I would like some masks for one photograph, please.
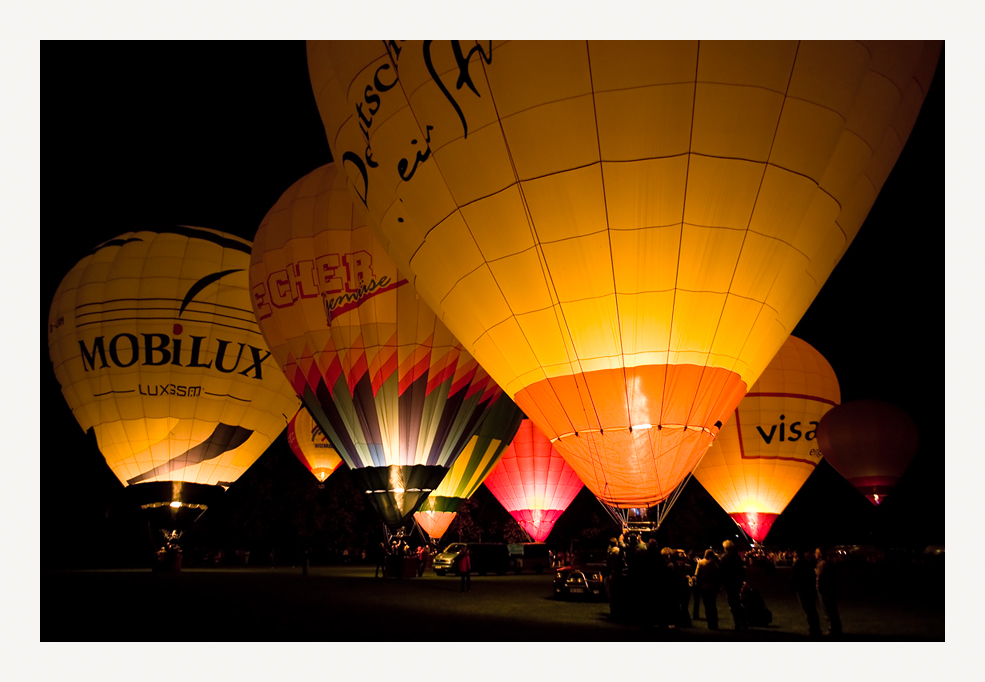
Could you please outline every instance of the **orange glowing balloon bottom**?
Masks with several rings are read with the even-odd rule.
[[[427,511],[423,512],[418,511],[414,513],[414,518],[424,530],[433,540],[438,541],[444,534],[456,516],[458,512]]]
[[[738,524],[749,537],[757,543],[761,543],[765,539],[778,515],[777,513],[755,512],[736,512],[728,514]]]
[[[549,437],[582,481],[603,503],[619,508],[651,507],[667,499],[698,463],[726,420],[733,412],[749,388],[737,373],[721,368],[690,365],[649,365],[595,371],[540,380],[516,393],[515,403]]]

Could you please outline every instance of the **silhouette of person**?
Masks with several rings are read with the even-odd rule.
[[[837,569],[833,562],[828,559],[821,548],[816,548],[815,553],[817,564],[815,569],[817,590],[829,627],[827,634],[839,637],[842,633],[842,626],[837,606],[838,588],[838,580]]]
[[[459,558],[459,572],[461,579],[460,592],[470,592],[470,581],[471,561],[468,547],[466,544]]]
[[[792,581],[794,589],[808,622],[809,636],[815,637],[821,634],[820,624],[817,606],[816,574],[815,570],[816,564],[813,555],[808,551],[798,551],[795,556],[792,572]]]

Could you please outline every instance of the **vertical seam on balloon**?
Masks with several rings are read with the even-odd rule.
[[[586,40],[585,46],[589,80],[592,97],[593,111],[596,133],[596,140],[599,159],[599,172],[602,186],[603,208],[605,212],[605,218],[606,236],[609,249],[613,296],[616,314],[615,324],[618,335],[625,401],[627,413],[626,418],[632,435],[632,416],[633,412],[629,394],[627,375],[625,346],[623,338],[622,319],[620,314],[618,294],[615,277],[615,267],[608,212],[600,134],[598,125],[597,102],[591,61],[590,46]],[[597,408],[592,400],[592,405],[596,413],[596,418],[601,426],[602,421]],[[642,468],[639,457],[635,457],[639,474],[642,479]],[[650,462],[655,472],[657,467],[655,458],[650,458]],[[634,454],[636,449],[635,441],[630,435]]]
[[[703,379],[705,370],[711,357],[714,344],[718,334],[731,291],[737,269],[742,257],[743,252],[750,229],[751,221],[756,209],[769,163],[776,137],[783,114],[790,88],[793,75],[795,71],[801,42],[798,41],[791,65],[788,77],[788,81],[783,94],[784,97],[774,130],[769,152],[762,172],[753,206],[747,221],[735,266],[731,277],[723,306],[710,344],[709,349],[701,375]],[[748,332],[744,341],[732,363],[729,369],[730,373],[737,373],[735,369],[738,363],[738,360],[750,338],[756,322],[754,321]],[[779,276],[779,271],[777,271],[770,289],[760,303],[760,309],[757,315],[757,321],[764,308],[768,307],[766,301]],[[719,401],[727,388],[727,384],[723,384],[718,396]],[[745,385],[750,389],[752,384],[748,380],[744,380]]]
[[[692,97],[692,108],[689,132],[688,153],[684,181],[684,199],[682,203],[680,233],[678,247],[678,253],[675,274],[674,290],[671,309],[670,322],[668,330],[667,357],[661,396],[660,415],[660,423],[664,423],[664,410],[667,392],[667,383],[669,374],[670,360],[674,330],[674,317],[678,292],[684,225],[687,203],[687,191],[690,173],[690,163],[692,156],[698,73],[700,54],[701,41],[698,41],[696,48]]]
[[[536,232],[531,219],[529,210],[518,174],[510,147],[507,141],[506,137],[491,86],[489,82],[488,74],[485,60],[479,57],[479,66],[482,70],[486,83],[490,101],[493,108],[496,113],[497,122],[499,126],[505,148],[509,159],[515,182],[516,188],[521,200],[528,224],[531,230],[536,249],[537,247],[542,273],[546,270],[546,258],[543,257],[543,253],[536,236]],[[458,214],[469,233],[477,250],[483,258],[483,262],[487,270],[492,274],[489,264],[484,255],[465,217],[461,212],[460,208],[456,207],[455,212]],[[494,275],[492,278],[504,302],[510,311],[512,317],[516,322],[517,316],[504,293],[497,279]],[[520,330],[523,337],[527,344],[531,355],[536,357],[533,347],[526,333],[517,321],[517,326]],[[563,404],[554,387],[545,373],[545,378],[548,378],[548,385],[555,396],[559,404]],[[402,83],[399,78],[399,72],[397,71],[399,86],[404,95],[405,100],[409,103],[409,99]],[[418,121],[415,113],[411,109],[411,114],[413,115],[419,129],[421,128],[420,121]],[[435,157],[435,167],[439,174],[444,177]],[[553,289],[553,283],[548,276],[544,279],[548,281]],[[568,419],[572,431],[576,430]],[[448,190],[448,184],[445,180],[445,186]],[[558,309],[560,306],[560,302],[558,298]],[[564,347],[567,355],[567,346]],[[554,298],[557,298],[555,290]],[[419,246],[414,255],[421,247]],[[410,260],[413,261],[413,255]],[[394,67],[396,71],[396,63]]]
[[[480,59],[479,65],[483,72],[489,92],[490,100],[496,115],[503,141],[513,174],[517,191],[521,201],[533,242],[538,254],[538,261],[546,283],[549,287],[556,319],[563,316],[560,299],[550,273],[540,240],[533,222],[523,188],[516,167],[511,148],[508,142],[492,89],[490,85],[485,62]],[[548,386],[555,397],[559,405],[564,405],[553,384],[545,371]],[[576,357],[573,362],[568,349],[568,344],[565,344],[565,352],[569,365],[577,363],[579,370],[581,370],[580,360]],[[531,343],[522,327],[517,323],[532,355],[536,356]],[[516,315],[502,291],[497,280],[493,277],[501,294],[506,302],[515,321]],[[562,410],[572,431],[577,431],[564,409]],[[581,397],[577,380],[575,380],[575,388],[579,395],[580,401],[584,410],[584,401]],[[569,338],[572,342],[570,330],[565,322],[562,328],[567,329]],[[562,327],[560,318],[558,320],[559,329]],[[469,224],[465,222],[467,229]],[[553,303],[556,298],[557,304]],[[461,217],[465,221],[464,216]],[[488,269],[488,261],[486,264]]]

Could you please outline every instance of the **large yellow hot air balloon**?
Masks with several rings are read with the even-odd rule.
[[[861,226],[915,122],[940,54],[941,42],[364,41],[308,43],[311,81],[334,158],[344,167],[353,197],[367,207],[368,220],[394,261],[467,349],[551,440],[600,501],[619,508],[650,506],[668,498],[698,462],[724,422],[782,345]]]
[[[324,433],[305,408],[301,408],[288,425],[287,433],[288,443],[298,460],[322,483],[342,465],[342,459],[327,438]]]
[[[161,510],[172,518],[163,521],[175,531],[201,512],[221,489],[237,480],[283,430],[300,403],[264,343],[251,306],[248,277],[251,243],[238,237],[202,228],[178,226],[163,229],[131,231],[96,247],[66,275],[56,292],[49,315],[48,347],[54,371],[73,414],[84,430],[94,429],[97,444],[111,470],[145,508]]]
[[[314,170],[289,188],[269,211],[257,232],[250,271],[254,308],[265,339],[298,395],[370,496],[371,501],[391,530],[402,526],[440,481],[473,435],[491,398],[500,391],[401,275],[365,225],[361,207],[354,206],[334,165],[330,164]]]
[[[438,486],[428,497],[413,517],[433,540],[438,541],[448,529],[463,501],[471,497],[498,463],[515,436],[523,418],[523,414],[508,397],[500,392],[485,414],[477,431]]]
[[[821,354],[803,340],[790,336],[741,402],[693,473],[699,482],[748,535],[757,542],[762,542],[777,517],[786,507],[822,459],[816,436],[818,425],[823,415],[840,402],[840,390],[834,371]]]

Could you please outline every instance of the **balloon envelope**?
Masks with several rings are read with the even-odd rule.
[[[911,418],[901,409],[884,402],[873,400],[860,400],[848,402],[829,412],[822,418],[818,430],[818,442],[825,459],[872,503],[879,506],[903,475],[917,451],[919,439],[917,428]]]
[[[542,542],[548,537],[556,521],[583,487],[583,483],[557,450],[531,420],[523,419],[515,437],[504,453],[499,463],[486,478],[485,485],[535,542]]]
[[[306,409],[302,407],[288,425],[288,443],[298,460],[322,483],[342,464],[342,459]]]
[[[436,489],[431,493],[415,514],[415,518],[432,539],[439,540],[454,519],[463,500],[470,498],[498,463],[504,451],[513,439],[524,415],[508,397],[500,392],[493,400],[491,407],[487,410],[478,429]]]
[[[833,369],[818,351],[802,340],[791,335],[740,403],[692,474],[722,507],[754,541],[762,542],[779,514],[785,509],[821,459],[817,438],[817,428],[822,416],[840,402],[840,389]]]
[[[270,210],[257,232],[250,271],[254,308],[263,334],[297,394],[366,490],[378,512],[392,529],[403,525],[439,482],[472,436],[489,401],[499,389],[421,299],[383,251],[362,219],[362,210],[352,204],[334,164],[313,171],[290,187]]]
[[[94,430],[98,446],[111,470],[125,486],[134,486],[134,496],[148,508],[162,507],[174,516],[192,504],[194,517],[201,513],[203,486],[229,486],[262,454],[300,406],[297,397],[270,355],[253,314],[247,277],[251,243],[238,237],[202,228],[177,226],[158,230],[136,230],[99,245],[68,273],[56,292],[49,315],[48,342],[51,361],[69,406],[83,430]]]
[[[938,59],[941,42],[455,41],[329,42],[308,43],[309,73],[334,157],[344,167],[354,199],[367,207],[368,221],[396,263],[465,347],[553,442],[597,498],[617,508],[648,507],[666,499],[690,473],[740,400],[775,355],[855,236],[913,127]]]

